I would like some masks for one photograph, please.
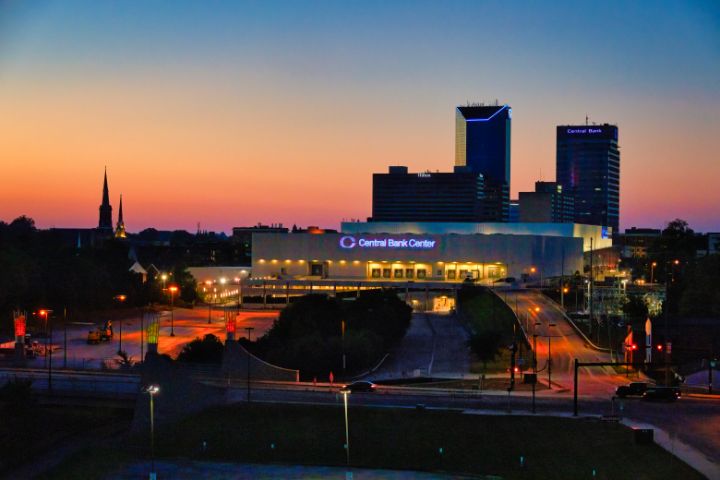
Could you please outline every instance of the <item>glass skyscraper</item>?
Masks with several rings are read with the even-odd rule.
[[[500,106],[458,106],[456,112],[455,165],[467,167],[473,172],[483,175],[485,182],[485,199],[484,216],[490,221],[508,222],[509,218],[511,110],[507,104]]]
[[[557,151],[556,162],[557,182],[574,195],[575,223],[612,227],[614,232],[618,232],[619,220],[620,155],[618,144],[618,127],[613,125],[606,124],[602,125],[557,126]]]

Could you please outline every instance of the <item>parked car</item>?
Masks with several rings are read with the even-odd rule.
[[[673,387],[649,387],[642,396],[642,400],[655,401],[667,401],[669,402],[676,401],[681,395],[679,388]]]
[[[633,382],[628,385],[624,385],[617,387],[616,392],[616,396],[623,398],[629,396],[642,396],[648,388],[650,384],[643,382]]]
[[[357,381],[345,386],[345,388],[354,393],[357,392],[374,392],[378,386],[369,381]]]

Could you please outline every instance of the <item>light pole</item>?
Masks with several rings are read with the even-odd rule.
[[[237,310],[239,315],[241,309],[242,303],[242,287],[241,283],[242,279],[239,277],[235,277],[235,281],[238,285],[238,306]]]
[[[167,289],[166,288],[166,282],[168,278],[168,276],[166,273],[162,273],[160,277],[163,283],[163,290]]]
[[[341,334],[342,334],[341,338],[342,358],[342,362],[343,374],[345,374],[346,368],[346,360],[345,343],[345,339],[344,341],[345,336],[346,324],[345,319],[341,319]]]
[[[119,342],[118,349],[117,353],[120,354],[122,351],[122,335],[123,323],[122,316],[120,320],[119,338]],[[122,306],[127,297],[127,296],[123,294],[120,294],[113,297]]]
[[[657,265],[657,262],[653,261],[651,264],[651,272],[650,283],[653,284],[654,282],[654,270]]]
[[[173,337],[175,336],[174,331],[174,296],[177,291],[178,291],[178,287],[174,285],[171,285],[168,290],[170,291],[171,299],[171,331],[170,336]]]
[[[160,391],[159,386],[155,385],[150,385],[145,388],[145,393],[149,394],[150,418],[150,435],[151,457],[151,470],[149,476],[149,480],[156,480],[156,476],[154,460],[155,455],[154,454],[154,397]]]
[[[551,352],[551,340],[552,336],[548,334],[548,379],[549,389],[552,389],[551,378],[552,361]],[[548,327],[554,327],[557,325],[553,323],[548,323]]]
[[[45,318],[46,330],[46,334],[49,326],[49,336],[46,336],[46,347],[45,352],[48,359],[48,392],[52,393],[52,324],[49,320],[53,311],[48,309],[41,309],[39,312],[40,316]]]
[[[251,394],[250,371],[250,351],[246,351],[247,355],[247,362],[246,366],[247,370],[246,374],[247,382],[247,402],[249,403],[251,400]],[[247,337],[249,343],[250,341],[251,332],[254,330],[254,327],[244,327],[247,332]]]
[[[343,395],[344,409],[345,431],[345,435],[346,443],[345,441],[346,458],[347,466],[350,467],[350,451],[349,436],[348,413],[348,395],[351,393],[349,389],[344,388],[339,391]]]
[[[212,285],[212,281],[210,280],[206,280],[205,282],[206,286],[203,290],[207,293],[206,294],[205,298],[208,305],[208,324],[211,324],[211,296],[210,289]]]
[[[532,384],[532,413],[536,413],[536,394],[537,372],[537,336],[539,336],[535,332],[537,328],[540,324],[540,322],[536,322],[534,325],[533,342],[533,366],[534,380]]]

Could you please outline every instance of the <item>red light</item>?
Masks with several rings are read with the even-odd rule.
[[[514,372],[517,373],[519,372],[519,368],[518,367],[514,367]]]
[[[656,345],[658,346],[656,347],[658,351],[662,351],[663,349],[663,348],[662,344],[658,344],[660,345]]]

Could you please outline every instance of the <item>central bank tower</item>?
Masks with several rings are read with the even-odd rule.
[[[511,135],[511,108],[507,105],[500,106],[460,106],[456,108],[455,165],[483,175],[485,184],[485,211],[483,216],[490,221],[507,222],[509,218]]]

